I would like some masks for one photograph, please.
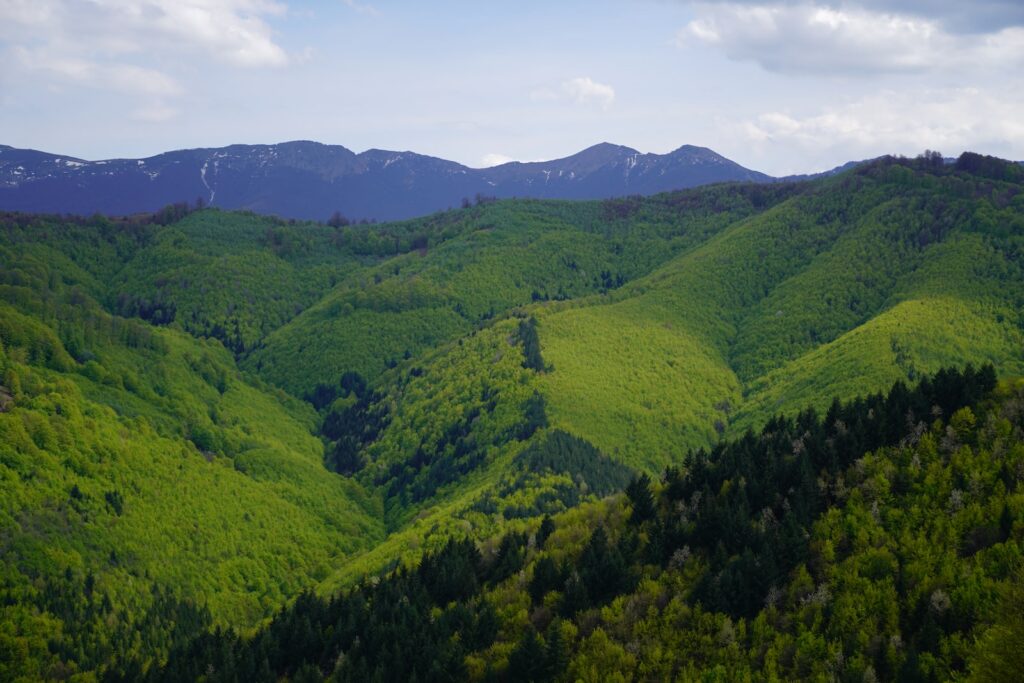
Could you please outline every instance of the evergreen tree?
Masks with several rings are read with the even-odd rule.
[[[535,563],[529,589],[530,596],[534,604],[539,604],[547,593],[563,586],[565,580],[555,563],[550,557],[545,555]]]
[[[538,548],[542,548],[547,540],[555,530],[555,524],[550,515],[545,515],[538,530],[536,538],[536,543]]]
[[[564,672],[569,660],[569,653],[561,632],[561,623],[557,618],[549,626],[546,632],[545,654],[544,659],[544,677],[548,680],[554,680]]]
[[[654,518],[656,510],[653,496],[651,492],[651,480],[647,474],[643,473],[638,477],[634,478],[627,487],[625,492],[632,508],[632,513],[630,519],[632,523],[637,525]]]
[[[544,397],[538,392],[534,391],[524,405],[524,415],[523,422],[518,435],[519,440],[526,440],[538,430],[548,426],[548,421],[546,413]]]
[[[520,322],[518,330],[518,337],[523,346],[523,352],[524,356],[523,367],[529,369],[542,373],[545,369],[545,365],[541,355],[541,350],[539,336],[536,329],[537,323],[535,318],[531,317]]]
[[[515,681],[531,682],[540,680],[544,677],[546,660],[545,651],[535,630],[532,626],[527,628],[526,632],[509,657],[508,680]]]
[[[560,613],[565,617],[570,618],[578,612],[588,608],[591,604],[586,585],[578,573],[573,572],[566,581],[564,590],[559,607]]]

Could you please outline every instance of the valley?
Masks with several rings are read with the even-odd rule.
[[[1024,167],[968,152],[954,162],[888,157],[803,182],[729,182],[656,194],[584,201],[514,198],[488,200],[394,223],[319,223],[186,204],[122,218],[0,213],[0,568],[0,680],[568,680],[816,678],[932,680],[997,671],[1018,629],[1024,520],[1021,389],[1024,357]]]

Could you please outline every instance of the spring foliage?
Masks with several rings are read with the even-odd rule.
[[[0,214],[0,679],[436,679],[942,679],[969,674],[998,681],[1019,637],[1021,389],[1008,379],[1024,371],[1024,199],[1020,170],[996,160],[967,155],[955,164],[887,159],[814,183],[724,186],[601,202],[501,201],[390,225],[314,224],[184,207],[123,219]]]

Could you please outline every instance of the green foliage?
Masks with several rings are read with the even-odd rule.
[[[215,337],[239,355],[256,347],[265,336],[316,300],[359,262],[350,251],[335,244],[336,230],[313,224],[292,227],[277,220],[206,209],[155,233],[151,241],[128,261],[112,281],[109,299],[115,312],[125,316],[137,316],[157,324],[176,323],[194,335]]]
[[[667,195],[643,201],[625,217],[604,210],[600,203],[513,200],[485,204],[466,211],[451,212],[419,221],[429,235],[438,230],[445,239],[432,238],[429,247],[350,274],[325,298],[270,335],[244,364],[263,377],[299,396],[311,391],[322,378],[356,370],[371,381],[407,354],[415,358],[431,348],[470,333],[473,329],[515,308],[537,302],[563,300],[604,291],[638,277],[729,224],[793,193],[792,186],[717,188]],[[526,362],[538,365],[539,348],[530,356]]]
[[[1020,647],[1021,638],[1024,637],[1024,581],[1019,573],[1004,589],[994,622],[979,638],[976,655],[971,660],[971,680],[990,682],[1010,681],[1018,677],[1024,665],[1024,652]],[[1004,528],[1001,532],[1005,537],[1009,537]]]
[[[545,368],[544,362],[541,356],[540,341],[536,330],[537,322],[534,317],[519,322],[518,337],[523,346],[524,361],[523,362],[525,368],[534,370],[538,372],[543,372]]]
[[[804,191],[707,237],[646,276],[632,280],[609,295],[534,310],[545,360],[555,368],[540,378],[550,422],[582,436],[625,464],[655,472],[689,448],[704,446],[762,423],[777,411],[792,412],[809,403],[822,410],[831,398],[882,389],[898,379],[910,381],[951,363],[992,362],[1008,375],[1024,372],[1022,237],[1020,185],[929,166],[891,161],[875,164],[807,187]],[[981,226],[975,214],[994,195],[1002,209]]]
[[[648,474],[644,473],[632,480],[625,490],[625,494],[629,501],[631,509],[630,521],[635,524],[641,524],[655,517],[655,505],[651,490],[651,481]]]
[[[717,444],[712,459],[695,453],[685,474],[672,470],[655,492],[655,514],[638,526],[627,521],[623,499],[584,505],[560,517],[543,548],[516,534],[506,534],[492,559],[467,540],[452,540],[416,563],[326,599],[304,596],[252,638],[212,632],[178,648],[151,679],[194,678],[201,671],[220,671],[224,680],[250,680],[262,660],[272,679],[309,667],[336,680],[452,677],[473,680],[682,679],[691,680],[947,680],[971,674],[978,680],[1007,680],[1021,635],[1019,569],[1024,553],[1022,478],[1024,455],[1024,383],[996,387],[992,369],[941,372],[911,389],[897,383],[888,394],[835,403],[823,419],[807,408],[798,418],[774,417],[759,434]],[[775,538],[793,524],[797,531],[786,542]],[[747,572],[740,583],[725,578],[732,571]],[[749,602],[743,592],[766,588]],[[718,598],[707,591],[709,584],[718,584]],[[950,414],[950,425],[931,415]]]
[[[574,480],[585,482],[586,489],[601,497],[621,490],[630,479],[631,471],[603,454],[588,442],[564,431],[555,429],[549,431],[541,438],[534,441],[515,458],[519,470],[533,472],[549,472],[569,475]]]
[[[129,220],[0,215],[0,656],[0,677],[271,680],[531,677],[535,679],[942,679],[967,673],[995,677],[1020,624],[994,607],[1009,600],[1021,539],[1019,387],[1007,387],[989,404],[980,398],[996,384],[995,368],[930,375],[948,365],[993,363],[1003,377],[1024,373],[1024,202],[1019,169],[969,154],[950,167],[930,155],[914,160],[885,159],[834,178],[801,185],[732,185],[602,202],[502,201],[391,225],[311,224],[181,207]],[[298,595],[268,626],[265,618]]]
[[[358,486],[323,471],[321,443],[309,432],[316,418],[310,408],[241,375],[222,346],[106,314],[89,292],[96,283],[76,267],[53,272],[43,252],[21,243],[22,257],[4,264],[0,311],[6,401],[0,410],[0,546],[1,655],[4,679],[87,677],[138,658],[143,666],[214,623],[250,628],[309,585],[325,577],[343,557],[367,548],[383,534],[374,500]]]

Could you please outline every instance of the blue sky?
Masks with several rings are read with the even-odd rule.
[[[560,157],[605,140],[651,152],[666,152],[686,143],[708,146],[747,166],[775,174],[813,171],[884,153],[915,154],[929,147],[950,155],[969,149],[1022,160],[1024,151],[1024,3],[1014,0],[749,0],[690,2],[679,0],[607,0],[503,3],[378,0],[0,0],[0,143],[93,158],[145,156],[176,148],[311,139],[353,148],[408,149],[482,167],[506,159],[532,160]]]

